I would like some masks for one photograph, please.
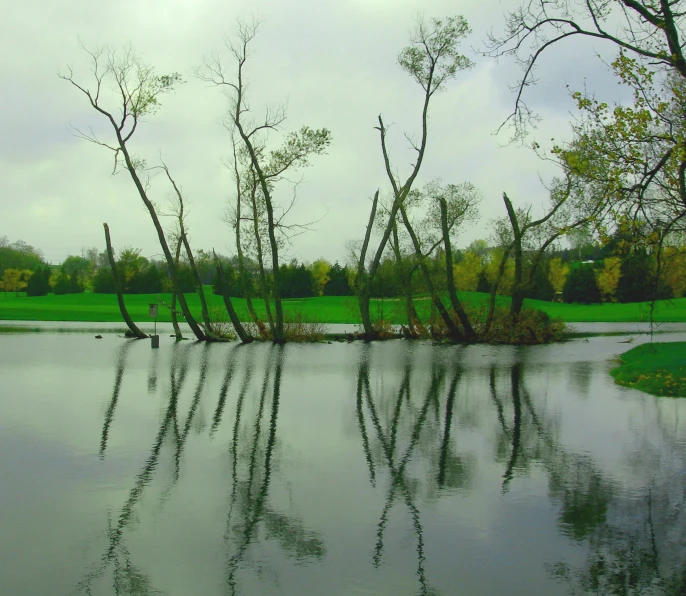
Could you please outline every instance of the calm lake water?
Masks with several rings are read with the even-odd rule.
[[[203,345],[162,336],[160,349],[106,332],[101,340],[88,333],[0,333],[0,595],[105,595],[431,595],[685,594],[686,570],[686,400],[656,398],[614,385],[608,372],[618,354],[630,347],[617,337],[599,337],[540,347],[437,346],[399,341],[371,345],[338,343],[319,345]],[[685,333],[669,333],[661,341],[686,340]]]

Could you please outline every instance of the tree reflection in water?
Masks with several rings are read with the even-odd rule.
[[[239,594],[237,574],[261,527],[265,539],[275,541],[288,556],[300,561],[323,558],[326,551],[322,538],[315,532],[305,529],[305,523],[296,517],[270,509],[268,503],[270,481],[278,464],[273,460],[276,452],[278,412],[283,372],[284,350],[283,346],[273,346],[268,356],[257,402],[257,411],[251,416],[246,403],[254,373],[254,358],[248,355],[237,395],[236,413],[230,449],[232,486],[224,538],[229,549],[226,583],[228,593]],[[185,419],[180,423],[178,412],[179,399],[188,375],[191,352],[199,347],[192,344],[174,344],[169,369],[169,399],[160,423],[147,461],[135,480],[134,485],[115,522],[108,520],[107,547],[98,564],[77,586],[77,593],[93,594],[93,583],[111,569],[114,594],[158,595],[163,593],[155,589],[142,569],[133,564],[124,537],[127,529],[131,529],[144,491],[153,479],[165,442],[169,443],[172,449],[173,471],[167,488],[163,490],[158,506],[163,507],[182,474],[183,453],[191,428],[205,428],[193,424],[203,396],[209,369],[211,344],[204,344],[201,351],[198,378]],[[106,412],[101,435],[100,458],[105,459],[107,443],[125,372],[127,354],[133,342],[128,342],[120,349],[117,359],[112,395]],[[217,403],[209,433],[214,436],[220,425],[231,385],[236,376],[236,364],[241,346],[231,346],[228,350]],[[265,410],[269,406],[270,416],[265,421]],[[152,360],[153,368],[157,369],[157,360]]]
[[[262,529],[264,539],[276,542],[287,556],[301,562],[322,559],[326,553],[324,542],[319,534],[306,528],[302,520],[291,514],[280,513],[269,506],[269,489],[274,469],[279,466],[272,460],[276,451],[278,414],[284,365],[285,346],[273,345],[267,361],[267,367],[262,382],[257,411],[252,418],[245,411],[245,390],[247,381],[238,396],[231,448],[231,471],[233,482],[227,518],[225,538],[228,551],[226,583],[227,593],[234,595],[243,593],[238,589],[238,576],[240,571],[251,567],[261,576],[265,575],[265,563],[258,560],[246,563],[246,557]],[[267,429],[264,413],[271,384],[270,412]],[[244,442],[240,440],[242,429],[248,438]],[[245,375],[249,382],[250,370]]]
[[[394,505],[408,512],[416,556],[415,582],[420,595],[438,594],[438,580],[426,561],[433,535],[424,530],[423,504],[472,490],[480,462],[464,429],[478,430],[493,448],[503,500],[519,489],[518,480],[529,477],[534,470],[545,475],[550,500],[558,506],[557,521],[559,532],[588,553],[584,564],[574,566],[568,561],[541,561],[550,576],[560,582],[570,594],[669,595],[686,594],[686,485],[683,472],[686,467],[685,443],[662,428],[662,446],[638,443],[630,463],[634,477],[648,478],[637,488],[627,486],[583,451],[569,449],[561,440],[561,422],[548,405],[548,388],[531,380],[542,378],[539,364],[526,361],[530,350],[517,350],[512,364],[484,367],[464,366],[460,350],[408,348],[400,365],[393,364],[389,381],[385,367],[372,360],[376,346],[360,345],[354,408],[366,475],[373,491],[382,491],[383,501],[376,526],[376,537],[370,545],[372,565],[378,569],[391,557],[387,544]],[[327,552],[322,536],[308,527],[304,519],[279,505],[277,497],[282,488],[292,496],[281,463],[284,459],[277,432],[288,346],[256,347],[174,344],[169,365],[168,394],[146,462],[134,480],[124,504],[108,524],[106,549],[96,566],[77,587],[80,593],[92,594],[96,580],[110,573],[114,594],[159,594],[141,566],[133,564],[125,533],[133,529],[143,494],[157,471],[162,452],[170,452],[171,474],[155,480],[162,488],[157,507],[164,507],[184,474],[184,454],[191,430],[219,437],[223,421],[228,439],[226,466],[232,483],[225,502],[226,524],[220,529],[226,550],[223,583],[225,594],[242,594],[251,581],[278,583],[278,563],[270,563],[268,544],[276,545],[283,556],[297,563],[322,562]],[[127,358],[134,342],[126,342],[117,353],[112,390],[104,416],[99,448],[100,457],[105,459],[126,372]],[[207,429],[200,423],[212,372],[210,354],[223,349],[218,397]],[[147,390],[157,383],[159,363],[152,357]],[[181,393],[187,396],[189,406],[179,409]],[[194,386],[188,380],[190,370],[197,376]],[[451,586],[440,586],[443,593],[453,593]],[[263,371],[257,354],[265,355]],[[190,366],[192,355],[200,361]]]
[[[131,563],[129,553],[123,540],[124,532],[131,521],[135,507],[140,500],[145,488],[150,482],[157,465],[165,438],[168,434],[172,434],[174,441],[178,443],[177,407],[179,395],[185,382],[188,370],[189,351],[193,346],[174,344],[170,366],[170,395],[168,404],[145,465],[136,478],[127,500],[123,506],[115,525],[108,519],[108,548],[102,556],[99,565],[85,577],[78,587],[78,591],[91,595],[93,582],[104,574],[111,565],[114,567],[113,578],[114,593],[118,595],[131,593],[144,595],[161,593],[152,588],[145,574]],[[112,403],[108,411],[113,410],[112,404],[116,406],[125,359],[119,359],[122,364],[121,374],[116,376]],[[113,416],[106,414],[103,430],[103,436],[105,439]],[[121,591],[126,586],[136,586],[137,592]],[[101,458],[105,455],[106,441],[101,444]],[[203,361],[208,357],[205,350]],[[173,433],[168,432],[173,428]]]
[[[105,414],[105,420],[102,431],[99,455],[100,459],[104,459],[110,427],[114,418],[114,414],[117,406],[122,383],[125,370],[128,353],[132,345],[137,340],[131,339],[124,342],[118,351],[115,370],[115,376],[111,399]]]
[[[534,398],[526,384],[526,350],[520,350],[511,367],[493,366],[487,372],[487,384],[497,423],[494,440],[496,461],[503,463],[502,492],[510,491],[515,478],[528,476],[534,467],[546,473],[550,499],[559,505],[558,522],[560,533],[588,550],[586,566],[574,568],[565,562],[544,563],[549,574],[559,581],[568,583],[569,594],[656,595],[686,595],[686,488],[683,472],[686,467],[686,456],[682,455],[670,476],[663,470],[640,494],[612,478],[586,453],[576,453],[561,444],[559,419],[550,415],[546,402],[547,390]],[[468,488],[476,466],[474,459],[456,452],[456,440],[451,434],[455,421],[464,415],[468,405],[460,399],[460,381],[464,371],[457,357],[447,364],[433,359],[428,372],[422,371],[429,381],[423,397],[417,405],[411,394],[416,390],[412,380],[415,363],[410,351],[399,372],[397,390],[372,390],[373,381],[381,373],[373,371],[370,348],[364,345],[358,368],[356,416],[371,486],[378,486],[381,468],[389,472],[387,494],[377,527],[377,541],[372,553],[372,562],[376,568],[382,563],[386,530],[390,511],[397,501],[402,501],[410,512],[416,542],[419,594],[435,594],[427,582],[425,541],[417,495],[422,486],[430,496],[433,486],[438,490]],[[433,471],[424,477],[413,476],[408,472],[412,457],[431,461]],[[434,424],[429,414],[433,404],[439,424]],[[446,403],[441,421],[439,403],[444,398]],[[401,439],[409,440],[404,449],[398,449]],[[426,470],[420,465],[415,465],[412,470]],[[665,462],[652,462],[659,469]],[[479,407],[485,408],[487,402],[481,401]],[[507,388],[501,385],[507,377]]]
[[[378,568],[381,563],[384,547],[384,536],[389,513],[395,502],[398,493],[409,511],[417,542],[417,574],[421,595],[438,594],[428,585],[425,567],[424,538],[419,509],[416,504],[416,481],[408,475],[407,468],[420,439],[432,403],[438,405],[438,395],[446,375],[445,366],[432,361],[430,382],[418,411],[411,397],[412,357],[407,353],[399,386],[392,404],[390,423],[384,424],[376,404],[384,399],[383,392],[380,399],[374,396],[370,386],[370,370],[371,346],[364,345],[358,370],[357,395],[357,407],[358,419],[365,455],[370,472],[370,481],[375,484],[375,466],[386,465],[390,474],[390,481],[384,506],[377,526],[377,540],[373,556],[373,565]],[[380,462],[374,462],[364,415],[363,401],[367,407],[373,431],[381,451]],[[403,452],[397,448],[398,428],[406,411],[405,417],[414,418],[409,434],[403,433],[403,438],[408,437],[409,441]],[[455,373],[450,392],[453,398],[459,377],[459,370]],[[446,448],[449,440],[449,426],[447,423],[443,444]],[[445,480],[445,467],[438,473]],[[447,455],[440,460],[445,466]],[[447,402],[452,403],[450,395]]]

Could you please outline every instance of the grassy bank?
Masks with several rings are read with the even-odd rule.
[[[91,293],[37,297],[16,296],[0,294],[0,320],[77,321],[120,322],[121,318],[115,295],[95,294]],[[541,309],[568,322],[631,322],[648,320],[649,306],[643,303],[621,304],[584,305],[553,303],[531,300],[527,304]],[[312,298],[284,300],[284,310],[287,316],[301,315],[306,319],[323,323],[360,324],[356,297],[319,297]],[[131,316],[137,321],[148,321],[148,304],[159,299],[168,305],[172,300],[169,294],[155,295],[126,295],[125,300]],[[661,301],[656,304],[655,320],[659,322],[686,322],[686,298],[669,301]],[[372,300],[372,315],[399,324],[404,322],[403,302],[397,299]],[[482,293],[464,292],[459,297],[467,304],[477,308],[486,304],[488,296]],[[430,301],[426,298],[418,298],[417,308],[421,317],[427,319],[430,313]],[[225,316],[224,306],[220,297],[212,295],[208,288],[210,307]],[[235,298],[234,303],[240,317],[244,320],[249,319],[244,299]],[[187,298],[192,311],[199,317],[200,307],[197,295],[188,293]],[[158,321],[170,321],[170,312],[160,304]],[[254,305],[264,316],[264,306],[261,300],[255,300]],[[499,298],[500,303],[507,304],[508,298]]]
[[[611,371],[616,383],[621,385],[638,389],[654,395],[674,397],[686,397],[686,342],[675,342],[671,343],[648,343],[640,345],[623,354],[620,359],[622,364]]]

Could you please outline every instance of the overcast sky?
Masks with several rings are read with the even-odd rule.
[[[327,155],[315,158],[306,173],[292,221],[324,217],[313,231],[297,238],[285,258],[346,260],[345,242],[362,238],[374,190],[388,190],[375,126],[378,113],[393,125],[388,135],[393,161],[406,177],[412,157],[403,134],[418,135],[423,91],[397,66],[396,55],[407,43],[414,18],[420,10],[427,18],[463,14],[474,30],[461,49],[476,62],[432,100],[428,149],[418,184],[439,176],[446,182],[472,181],[483,193],[480,222],[463,233],[460,245],[489,236],[488,221],[504,213],[501,197],[503,190],[519,205],[543,206],[548,196],[538,177],[549,181],[556,171],[526,148],[506,146],[507,134],[497,137],[492,134],[513,108],[514,96],[510,89],[521,73],[512,61],[496,62],[478,54],[489,30],[502,31],[505,10],[517,6],[521,0],[328,0],[123,0],[107,3],[79,0],[29,0],[5,5],[0,32],[2,107],[0,118],[0,236],[23,240],[43,250],[47,260],[55,264],[91,245],[104,249],[102,222],[109,222],[114,247],[135,246],[147,256],[160,256],[154,228],[125,170],[112,177],[112,153],[70,135],[67,124],[93,128],[107,138],[107,126],[79,92],[56,75],[68,65],[74,66],[75,79],[89,85],[88,63],[78,44],[130,44],[161,73],[179,71],[187,81],[172,95],[164,96],[161,111],[144,123],[131,142],[132,152],[154,165],[161,153],[191,204],[188,222],[192,246],[233,255],[231,231],[221,220],[233,183],[221,160],[230,154],[230,139],[221,124],[227,104],[219,91],[193,78],[192,73],[206,54],[222,49],[222,36],[233,34],[236,17],[258,15],[264,20],[247,66],[251,106],[258,117],[263,105],[289,102],[285,132],[305,126],[330,128],[334,140]],[[574,110],[566,86],[579,90],[585,83],[608,101],[621,92],[595,53],[604,51],[587,40],[563,46],[546,56],[538,71],[540,83],[529,91],[528,100],[544,119],[533,137],[545,147],[569,134],[570,113]],[[158,177],[151,188],[155,200],[163,204],[170,188]],[[290,188],[277,188],[276,201],[288,201]]]

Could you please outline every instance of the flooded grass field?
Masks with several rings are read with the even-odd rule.
[[[684,594],[686,582],[686,399],[659,398],[616,386],[608,373],[616,356],[628,348],[615,336],[594,337],[539,347],[443,346],[397,341],[376,344],[256,345],[177,343],[163,334],[160,349],[104,331],[102,340],[85,333],[23,332],[0,333],[0,594],[7,595],[277,595],[440,595]],[[685,340],[686,332],[666,333],[659,341]],[[638,335],[634,345],[650,338]]]

